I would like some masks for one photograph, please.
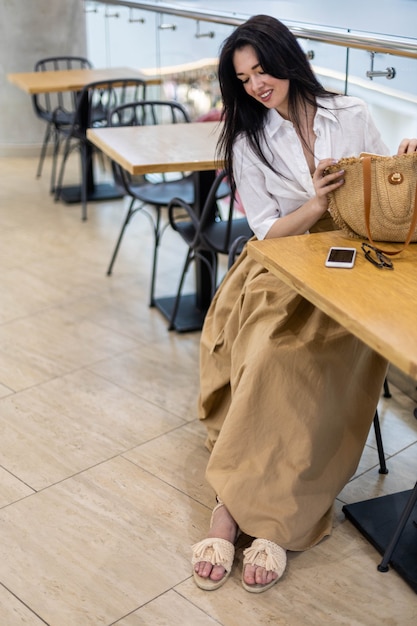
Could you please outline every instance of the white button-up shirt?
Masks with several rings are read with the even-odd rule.
[[[245,135],[240,136],[234,145],[234,173],[238,191],[250,225],[258,239],[263,239],[275,221],[297,209],[315,195],[312,179],[303,151],[302,145],[292,123],[282,118],[276,110],[272,109],[268,113],[265,131],[268,145],[262,144],[264,152],[274,169],[283,175],[278,175],[264,164],[260,160],[252,151]],[[362,152],[388,154],[388,149],[382,140],[365,103],[356,97],[337,96],[333,98],[318,98],[317,102],[326,108],[318,107],[314,121],[314,131],[316,138],[314,149],[315,165],[320,160],[327,158],[339,159],[343,157],[358,156]]]

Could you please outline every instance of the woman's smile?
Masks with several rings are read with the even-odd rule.
[[[233,61],[237,77],[242,83],[246,92],[252,97],[261,102],[268,108],[275,108],[283,117],[288,118],[289,79],[280,79],[265,73],[259,62],[254,49],[250,44],[238,49],[234,52]]]
[[[272,93],[272,89],[269,89],[269,90],[261,94],[260,97],[263,100],[261,101],[265,101],[269,99]]]

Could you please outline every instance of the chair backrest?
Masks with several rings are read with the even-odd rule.
[[[211,186],[200,215],[197,215],[196,211],[181,200],[174,199],[168,209],[169,219],[172,227],[185,235],[191,248],[198,250],[210,250],[216,253],[228,255],[233,241],[238,237],[244,236],[249,239],[253,234],[245,217],[241,215],[237,217],[234,210],[235,200],[231,193],[226,197],[219,193],[221,186],[224,187],[226,179],[226,170],[221,170],[217,174]],[[183,208],[187,212],[175,211],[175,207]]]
[[[108,121],[110,126],[136,126],[165,124],[176,123],[186,123],[191,121],[188,113],[184,106],[177,101],[165,100],[143,100],[141,101],[134,101],[114,107],[110,112]]]
[[[253,235],[246,217],[235,216],[233,196],[230,192],[227,198],[219,198],[221,186],[225,184],[226,171],[218,172],[211,186],[200,214],[190,205],[180,198],[173,198],[168,206],[168,216],[171,227],[179,233],[188,246],[187,258],[183,271],[177,296],[177,307],[185,274],[191,261],[198,259],[203,262],[208,271],[210,279],[211,294],[212,298],[217,288],[217,278],[218,254],[229,255],[232,249],[234,257],[236,253],[234,245],[237,240],[246,241]],[[173,324],[176,314],[177,308],[175,308],[170,322]]]
[[[235,218],[235,198],[232,193],[220,200],[218,199],[220,186],[225,184],[227,180],[225,170],[221,170],[217,174],[204,204],[199,223],[199,232],[197,233],[201,241],[202,246],[212,248],[216,252],[224,254],[228,254],[232,241],[236,235],[233,233],[234,225],[238,223],[243,226],[247,223],[246,217]],[[248,225],[247,229],[248,235],[250,230]],[[240,222],[234,222],[237,218]],[[247,232],[244,227],[243,232]],[[218,227],[221,222],[221,228]]]
[[[77,106],[70,129],[67,134],[67,138],[75,138],[82,142],[87,142],[86,132],[88,128],[102,127],[108,125],[109,112],[115,106],[145,96],[146,88],[146,82],[137,78],[124,78],[101,81],[97,81],[86,84],[77,96]]]
[[[107,126],[109,124],[110,112],[116,107],[141,100],[144,100],[146,96],[146,82],[140,79],[127,77],[122,79],[116,79],[92,82],[84,86],[79,95],[76,117],[76,123],[81,124],[81,128],[87,128]]]
[[[108,121],[108,126],[138,126],[183,123],[189,123],[191,119],[185,107],[177,101],[165,100],[138,100],[116,106],[109,112]],[[128,193],[131,186],[137,184],[138,180],[137,177],[133,177],[125,170],[116,164],[114,164],[114,174],[117,182],[123,186]],[[140,178],[154,183],[177,179],[183,177],[183,173],[173,173],[168,176],[162,173],[156,174],[148,174]]]
[[[203,207],[199,221],[199,228],[201,233],[204,233],[208,226],[210,224],[214,221],[220,219],[220,210],[217,201],[219,187],[227,181],[226,172],[225,170],[219,170],[211,186]],[[226,213],[228,213],[228,217],[232,215],[234,204],[234,197],[230,195],[224,199],[222,203],[227,205]]]
[[[77,105],[77,98],[75,92],[58,92],[54,93],[36,94],[32,96],[32,101],[35,112],[38,117],[49,120],[52,115],[54,110],[58,108],[69,113],[75,112]],[[47,71],[55,71],[75,69],[90,69],[94,66],[87,58],[79,56],[58,56],[43,58],[35,62],[34,71],[38,72]]]

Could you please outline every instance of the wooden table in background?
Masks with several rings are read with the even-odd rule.
[[[36,94],[64,92],[79,92],[88,84],[95,82],[129,78],[143,80],[148,85],[160,84],[161,79],[153,75],[127,67],[110,68],[76,69],[49,71],[36,71],[8,74],[7,80],[32,96]],[[88,176],[88,201],[106,200],[119,198],[123,195],[120,189],[112,183],[96,183],[94,179],[94,173],[91,159],[89,159]],[[63,186],[60,197],[65,203],[80,203],[81,195],[80,185]]]
[[[393,258],[394,270],[380,269],[368,262],[364,257],[359,240],[346,238],[339,231],[248,242],[248,253],[278,277],[409,376],[417,380],[417,244],[412,244],[398,256]],[[344,506],[343,510],[347,517],[384,556],[379,566],[385,572],[389,562],[417,593],[417,526],[412,514],[416,513],[417,481],[414,489]],[[358,251],[354,268],[350,269],[329,268],[325,266],[325,260],[330,246],[355,247]],[[396,243],[393,248],[402,246]]]
[[[111,80],[119,78],[135,78],[143,80],[148,84],[160,84],[160,78],[129,67],[117,67],[113,68],[72,69],[66,70],[13,73],[7,75],[8,81],[27,93],[31,95],[43,93],[47,93],[71,91],[79,91],[86,85],[92,82]]]

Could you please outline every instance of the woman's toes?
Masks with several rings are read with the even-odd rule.
[[[265,568],[247,564],[245,568],[244,575],[244,580],[246,584],[251,585],[264,585],[268,584],[277,578],[277,574],[274,572],[265,570]]]
[[[209,578],[213,567],[211,563],[203,561],[204,562],[200,562],[195,565],[195,571],[197,575],[203,578]]]
[[[222,566],[218,565],[213,565],[212,570],[210,575],[210,579],[214,581],[218,581],[222,579],[226,573],[224,568]]]
[[[225,574],[225,570],[222,566],[218,565],[213,565],[208,562],[201,562],[196,564],[194,570],[199,577],[204,578],[209,578],[214,581],[218,581],[222,579]]]
[[[257,585],[258,584],[264,585],[268,584],[277,578],[277,574],[271,571],[264,570],[266,569],[264,568],[258,567],[256,571],[255,577]]]
[[[256,566],[252,565],[246,565],[244,572],[244,579],[245,583],[249,585],[253,585],[256,583],[255,576],[256,570]]]

